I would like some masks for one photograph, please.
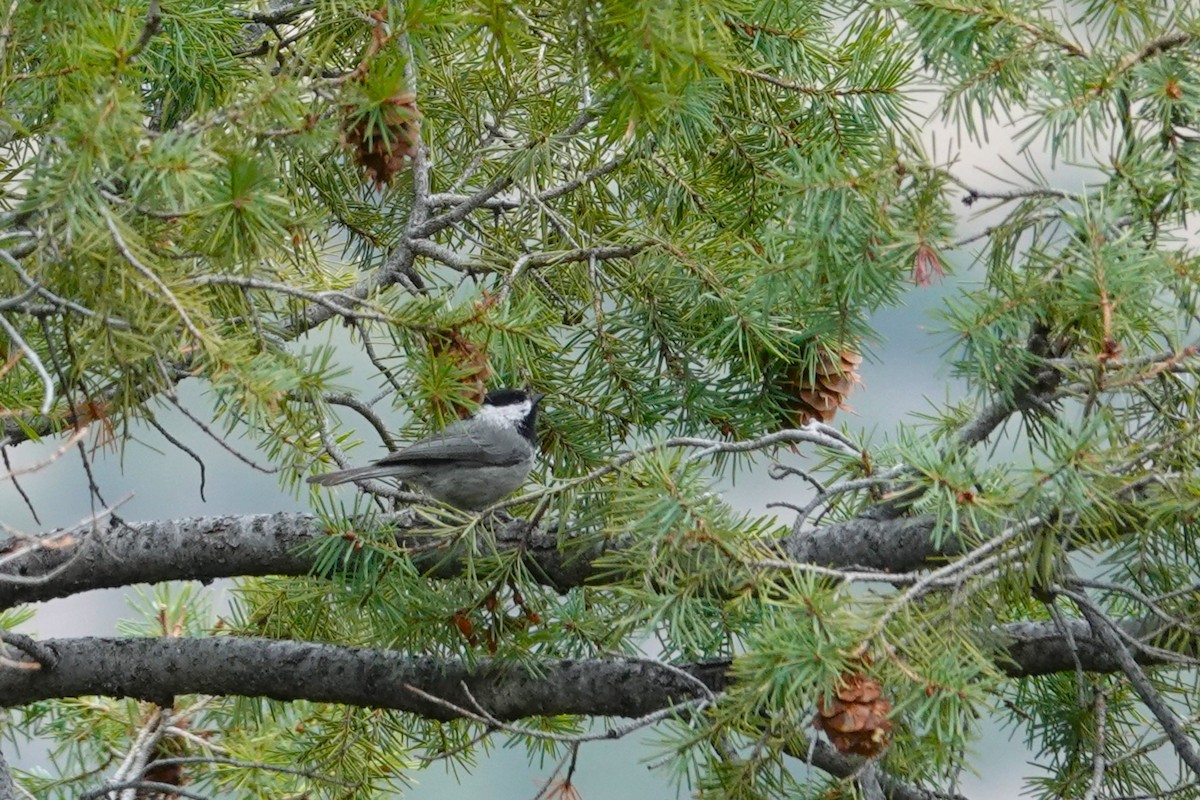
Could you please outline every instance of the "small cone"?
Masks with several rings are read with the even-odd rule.
[[[826,733],[832,743],[840,753],[875,757],[887,747],[892,724],[889,715],[892,709],[892,702],[884,697],[880,683],[860,672],[844,676],[834,698],[819,704],[814,726]]]
[[[416,106],[414,94],[405,92],[394,95],[387,100],[382,112],[383,122],[372,125],[370,115],[351,116],[353,109],[347,107],[342,125],[342,134],[346,145],[352,149],[356,161],[378,188],[390,182],[393,176],[404,168],[405,159],[414,155],[420,143],[420,123],[421,113]]]
[[[488,351],[482,346],[470,340],[457,329],[457,327],[430,337],[429,342],[434,354],[438,356],[446,356],[464,371],[463,383],[472,387],[472,392],[467,396],[476,403],[482,403],[487,391],[487,383],[494,375],[490,362]],[[461,411],[462,416],[469,416],[470,410],[464,407]]]
[[[856,370],[863,358],[853,351],[843,350],[834,357],[824,352],[820,354],[814,373],[810,376],[805,368],[794,368],[788,372],[785,388],[791,400],[789,410],[796,425],[803,425],[812,421],[831,422],[838,409],[848,409],[846,398],[862,380]]]

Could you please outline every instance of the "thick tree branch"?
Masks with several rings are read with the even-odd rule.
[[[0,608],[72,595],[88,590],[173,580],[206,580],[238,576],[304,575],[313,571],[315,547],[330,534],[325,522],[311,514],[284,512],[260,515],[236,515],[139,522],[116,521],[87,528],[69,544],[50,548],[32,547],[27,539],[9,539],[0,546],[0,575]],[[931,517],[880,520],[856,519],[787,538],[782,545],[787,556],[796,562],[838,567],[860,567],[905,572],[949,551],[933,548],[929,535],[934,523]],[[601,544],[562,547],[556,535],[541,528],[532,530],[524,520],[515,520],[494,530],[495,547],[502,552],[521,549],[535,577],[560,590],[583,585],[599,574],[593,563],[605,550]],[[417,565],[444,579],[461,573],[462,562],[443,548],[430,548],[431,539],[420,534],[421,524],[415,516],[403,513],[361,525],[393,525],[400,546],[410,550]]]
[[[815,530],[805,531],[786,537],[781,544],[784,554],[792,561],[836,568],[856,566],[865,569],[884,570],[899,573],[920,569],[931,561],[960,553],[961,548],[954,536],[945,536],[940,548],[935,545],[931,536],[937,521],[931,514],[909,517],[863,516],[827,525]]]
[[[1074,671],[1076,667],[1076,656],[1080,667],[1087,672],[1112,673],[1122,670],[1122,662],[1106,640],[1097,634],[1085,619],[1063,619],[1066,632],[1054,621],[1023,622],[1004,625],[997,632],[1002,642],[998,664],[1010,677],[1019,678]],[[1123,619],[1115,622],[1126,635],[1142,641],[1154,642],[1166,634],[1163,624],[1152,617]],[[1144,667],[1169,663],[1144,649],[1135,654],[1136,662]]]
[[[442,720],[461,716],[450,707],[481,708],[499,721],[564,714],[637,718],[704,694],[722,692],[730,686],[729,661],[722,660],[671,667],[647,659],[542,659],[533,671],[516,662],[482,659],[470,664],[458,660],[355,647],[246,637],[221,636],[201,638],[92,638],[48,639],[37,642],[39,648],[54,655],[54,667],[40,670],[5,669],[0,675],[0,707],[13,707],[48,699],[95,695],[138,698],[169,707],[176,696],[188,694],[264,697],[283,701],[304,700],[400,710]],[[1068,643],[1054,622],[1025,622],[997,629],[997,663],[1012,678],[1074,670]],[[1084,670],[1109,673],[1122,668],[1106,643],[1083,619],[1067,620]],[[1127,633],[1142,635],[1155,630],[1139,619],[1118,622]],[[1133,656],[1143,665],[1162,663],[1141,651]],[[434,702],[406,688],[406,683],[446,702]]]
[[[44,640],[41,644],[57,656],[57,666],[51,671],[6,670],[0,683],[0,706],[13,707],[46,699],[96,695],[139,698],[170,708],[176,696],[191,694],[264,697],[283,701],[305,700],[406,711],[442,721],[459,716],[443,704],[432,702],[406,688],[408,684],[459,707],[472,707],[472,698],[493,717],[506,722],[527,717],[572,714],[595,716],[638,717],[696,696],[700,684],[716,692],[727,686],[727,663],[689,666],[684,673],[641,659],[542,661],[534,672],[514,662],[482,660],[470,667],[459,661],[387,651],[301,642],[238,637],[170,638],[81,638]]]
[[[642,659],[546,660],[532,670],[517,663],[484,659],[469,665],[459,660],[410,655],[399,652],[301,642],[225,636],[204,638],[99,638],[51,639],[38,642],[39,649],[54,654],[54,668],[38,670],[5,669],[0,677],[0,707],[15,707],[42,700],[95,695],[138,698],[169,707],[179,695],[251,696],[286,701],[302,700],[398,710],[442,720],[460,716],[454,709],[478,708],[500,721],[561,714],[639,718],[681,702],[729,688],[731,681],[728,660],[673,667]],[[1060,628],[1050,621],[1009,625],[997,631],[998,663],[1010,676],[1021,677],[1075,669],[1070,647]],[[1107,645],[1084,620],[1068,620],[1080,663],[1089,671],[1114,671],[1122,668]],[[856,775],[861,760],[844,756],[823,742],[816,742],[811,754],[812,765],[837,777]],[[882,774],[879,781],[886,795],[894,800],[930,800],[941,795]],[[1153,633],[1149,623],[1130,619],[1119,623],[1132,636]],[[1153,665],[1154,659],[1139,650],[1138,662]]]
[[[58,656],[57,666],[49,673],[7,672],[0,681],[0,706],[13,707],[44,699],[96,695],[140,698],[168,707],[177,696],[195,694],[262,697],[283,701],[306,700],[405,711],[445,721],[460,716],[451,707],[484,709],[491,718],[503,721],[564,714],[639,718],[687,700],[723,690],[729,683],[727,661],[676,668],[641,659],[542,661],[534,672],[516,663],[484,660],[469,666],[459,661],[360,648],[251,638],[215,637],[211,638],[103,638],[51,639],[40,643]],[[861,759],[843,756],[825,742],[817,742],[811,753],[812,765],[837,777],[851,777],[861,766]],[[891,800],[934,800],[942,795],[881,774],[881,784]]]
[[[204,580],[241,575],[305,575],[313,569],[311,546],[324,534],[321,523],[312,515],[279,513],[267,515],[208,517],[129,524],[118,522],[87,528],[53,547],[39,547],[21,538],[9,539],[0,549],[0,605],[4,607],[67,596],[93,589],[175,580]],[[48,536],[62,537],[58,531]]]

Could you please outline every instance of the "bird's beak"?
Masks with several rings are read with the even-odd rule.
[[[533,393],[530,395],[531,405],[536,407],[539,403],[547,395],[544,393]]]

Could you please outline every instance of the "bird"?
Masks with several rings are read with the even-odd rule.
[[[491,505],[516,491],[523,485],[534,463],[537,444],[535,426],[539,403],[545,395],[504,387],[488,392],[479,408],[472,416],[452,423],[436,433],[421,439],[366,466],[327,473],[308,478],[308,483],[329,486],[363,479],[396,478],[418,487],[438,501],[465,510],[478,510]]]

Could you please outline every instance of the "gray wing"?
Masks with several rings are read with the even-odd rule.
[[[424,465],[442,463],[450,461],[473,463],[483,466],[503,466],[515,464],[527,459],[531,448],[519,432],[512,428],[490,427],[473,431],[469,421],[457,421],[438,432],[416,442],[377,461],[376,465]]]

